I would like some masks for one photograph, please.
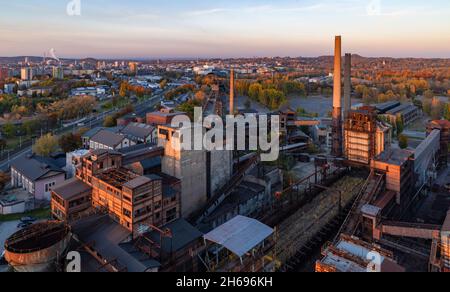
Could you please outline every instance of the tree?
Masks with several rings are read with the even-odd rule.
[[[427,114],[427,115],[431,115],[432,101],[429,99],[425,99],[425,101],[424,99],[422,103],[423,105],[423,112]]]
[[[263,89],[260,83],[255,83],[251,85],[250,86],[248,90],[248,94],[251,99],[256,100],[260,99],[260,96]]]
[[[22,125],[22,130],[28,135],[32,135],[38,127],[38,122],[35,120],[27,120],[29,121],[25,121]]]
[[[9,182],[10,180],[10,176],[7,174],[3,172],[0,172],[0,191],[2,191]]]
[[[406,149],[408,146],[408,138],[404,135],[403,134],[399,136],[399,147],[402,149]]]
[[[13,137],[16,133],[16,126],[10,123],[8,123],[3,126],[3,133],[5,136],[5,137],[9,138]]]
[[[195,107],[197,107],[201,106],[201,103],[197,100],[190,100],[186,102],[177,107],[177,110],[183,112],[184,112],[189,116],[192,121],[194,117],[194,111]]]
[[[399,135],[403,132],[404,128],[404,125],[403,120],[401,116],[398,116],[396,120],[396,123],[397,135]]]
[[[78,133],[74,134],[73,133],[69,133],[60,137],[59,141],[59,145],[62,150],[66,153],[72,152],[78,149],[82,146],[81,137]]]
[[[106,116],[104,120],[103,125],[105,127],[115,127],[117,124],[117,120],[112,116]]]
[[[168,84],[168,80],[167,79],[163,79],[159,84],[161,89],[165,89]]]
[[[440,98],[434,98],[432,99],[431,110],[431,117],[436,120],[441,119],[442,116],[444,111],[443,103],[438,99]]]
[[[450,121],[450,103],[446,103],[444,107],[444,118],[449,121]]]
[[[125,97],[127,94],[127,84],[128,83],[122,82],[120,86],[119,94],[121,97]]]
[[[33,152],[38,155],[47,157],[48,156],[58,150],[58,139],[50,133],[45,135],[38,139],[33,147]]]
[[[432,99],[434,96],[434,92],[431,90],[426,90],[424,93],[424,97],[428,99]]]

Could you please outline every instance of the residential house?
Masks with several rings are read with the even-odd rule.
[[[11,167],[11,183],[12,187],[18,188],[20,187],[26,190],[35,197],[36,200],[44,200],[51,201],[51,191],[54,186],[65,181],[66,177],[65,171],[61,168],[65,165],[65,158],[55,157],[47,158],[36,156],[23,156],[25,157],[20,157],[12,162]]]
[[[106,130],[101,130],[90,139],[89,146],[91,150],[103,149],[116,150],[136,145],[136,143],[128,138],[122,134],[116,133]]]
[[[133,142],[137,144],[142,144],[157,143],[157,133],[156,128],[150,125],[145,124],[141,123],[130,123],[120,132]]]

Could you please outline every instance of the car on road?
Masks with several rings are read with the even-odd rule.
[[[22,229],[27,227],[33,224],[30,222],[20,222],[17,226],[18,229]]]
[[[37,221],[37,219],[33,217],[29,216],[25,217],[23,217],[20,219],[21,223],[32,223],[36,221]]]

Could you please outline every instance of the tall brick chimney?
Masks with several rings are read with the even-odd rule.
[[[235,99],[234,93],[235,95],[234,88],[234,69],[231,69],[230,72],[230,98],[229,103],[230,111],[230,115],[234,115],[234,97]]]
[[[332,116],[333,120],[332,139],[332,155],[337,157],[341,157],[343,153],[342,150],[343,139],[342,126],[342,105],[341,98],[342,100],[341,91],[341,57],[342,59],[341,50],[341,36],[336,36],[335,39],[334,72],[333,98],[333,111]]]
[[[348,53],[346,55],[345,53],[344,76],[344,117],[346,118],[351,108],[351,87],[352,89],[351,80],[351,63],[352,55]]]

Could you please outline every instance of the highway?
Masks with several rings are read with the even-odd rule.
[[[105,116],[111,114],[117,113],[120,109],[118,109],[105,112],[101,113],[95,116],[96,117],[89,118],[82,123],[85,125],[75,125],[74,127],[62,128],[55,131],[55,133],[60,134],[70,131],[75,131],[81,128],[94,128],[102,125]],[[134,104],[135,112],[137,116],[142,115],[150,111],[154,110],[155,106],[159,103],[162,96],[163,96],[164,92],[154,96],[144,101]],[[14,160],[32,153],[32,146],[28,146],[30,147],[25,148],[19,152],[4,160],[0,162],[0,171],[9,171],[10,165]]]

